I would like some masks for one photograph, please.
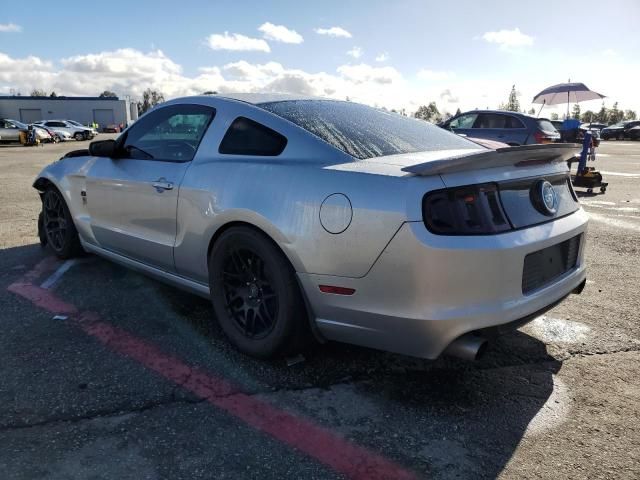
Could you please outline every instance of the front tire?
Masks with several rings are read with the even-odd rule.
[[[80,254],[82,250],[78,234],[69,210],[60,192],[55,187],[49,187],[44,193],[42,197],[42,227],[44,235],[41,234],[41,240],[46,237],[46,242],[56,255],[62,259],[66,259],[74,257]]]
[[[295,272],[285,256],[265,235],[251,228],[242,226],[228,228],[213,245],[209,260],[209,282],[213,307],[220,326],[234,345],[242,352],[258,358],[270,358],[298,351],[302,348],[307,334],[307,313],[295,276]]]
[[[76,141],[80,141],[85,140],[85,138],[84,134],[78,132],[74,134],[74,137]]]

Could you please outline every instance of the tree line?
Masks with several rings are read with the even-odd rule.
[[[570,117],[585,123],[600,123],[611,124],[623,121],[637,119],[637,113],[633,110],[628,109],[624,110],[619,108],[617,102],[610,108],[605,108],[604,101],[601,108],[597,113],[590,110],[582,112],[579,103],[574,104]],[[453,115],[446,111],[440,112],[434,100],[426,105],[421,105],[412,116],[416,118],[435,123],[441,122],[461,113],[459,107]],[[162,92],[148,88],[143,92],[141,100],[136,102],[139,115],[143,114],[150,109],[165,101],[165,97]],[[533,107],[529,111],[521,110],[518,93],[514,84],[506,102],[499,105],[498,109],[535,115],[536,111]],[[58,95],[53,91],[49,94],[42,89],[34,88],[29,96],[36,97],[47,97],[54,98]],[[118,98],[117,93],[105,89],[98,98]],[[406,109],[392,109],[389,111],[406,116]],[[550,120],[560,120],[560,115],[553,111],[550,115]],[[214,94],[218,92],[204,92],[204,94]],[[562,118],[566,117],[565,113]]]
[[[611,108],[606,108],[603,101],[601,109],[596,112],[589,110],[582,112],[579,103],[574,104],[570,117],[577,119],[584,123],[597,123],[614,124],[622,121],[633,120],[637,119],[637,113],[633,110],[619,108],[617,101]],[[436,102],[432,101],[426,105],[421,105],[413,115],[416,118],[425,120],[433,123],[437,123],[446,120],[453,115],[445,111],[441,113],[438,108]],[[526,111],[520,107],[519,94],[516,89],[516,85],[513,85],[506,102],[499,104],[498,109],[503,110],[523,113],[527,113],[531,115],[536,115],[536,111],[534,107]],[[560,115],[553,111],[550,115],[550,120],[560,120]],[[454,115],[461,114],[459,107]],[[566,114],[563,114],[562,119],[566,118]]]

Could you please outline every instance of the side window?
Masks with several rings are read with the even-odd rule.
[[[479,114],[472,113],[470,114],[465,114],[458,117],[452,120],[449,124],[450,128],[455,129],[467,129],[472,127],[475,121]]]
[[[525,127],[521,120],[513,116],[506,116],[506,121],[505,128],[525,128]]]
[[[268,127],[244,117],[238,117],[232,123],[221,142],[218,151],[222,154],[259,156],[277,156],[283,151],[287,144],[287,138]]]
[[[191,161],[194,156],[203,137],[215,114],[215,109],[206,106],[188,104],[190,105],[173,105],[159,108],[139,119],[126,133],[121,145],[127,158],[150,160],[182,162]]]
[[[487,113],[483,113],[478,116],[475,122],[473,128],[486,129],[498,129],[505,128],[505,122],[507,117],[501,114]]]

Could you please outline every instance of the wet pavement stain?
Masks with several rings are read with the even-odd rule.
[[[534,335],[546,343],[578,343],[587,339],[588,335],[591,330],[589,326],[579,322],[550,317],[544,315],[532,321],[529,328]]]

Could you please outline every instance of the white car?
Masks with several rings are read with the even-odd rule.
[[[71,124],[79,127],[86,128],[90,129],[93,134],[94,137],[98,135],[98,130],[92,127],[86,126],[76,121],[72,120],[66,120],[67,122]]]
[[[63,142],[72,140],[74,137],[68,132],[62,129],[50,128],[50,129],[57,137],[59,141]]]
[[[83,126],[79,126],[65,120],[43,120],[34,123],[37,124],[42,125],[50,129],[58,131],[64,131],[70,134],[76,141],[89,140],[95,136],[93,132],[90,128]]]

